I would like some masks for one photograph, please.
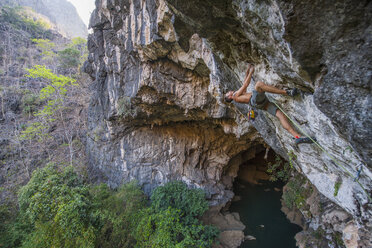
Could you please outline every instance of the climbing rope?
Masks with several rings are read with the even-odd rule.
[[[357,174],[357,177],[354,178],[352,174],[342,165],[330,154],[316,141],[309,136],[293,119],[289,117],[289,116],[275,101],[271,99],[272,103],[274,103],[285,115],[299,130],[313,142],[337,165],[341,168],[352,178],[357,182],[366,194],[369,200],[369,202],[372,202],[372,199],[370,195],[369,195],[367,191],[359,181],[359,178],[362,167],[360,169]],[[240,113],[242,115],[245,117],[247,117],[237,108],[236,108]]]
[[[352,174],[342,165],[330,154],[316,141],[309,136],[293,119],[289,117],[287,113],[273,100],[272,101],[287,117],[299,130],[320,148],[324,153],[330,157],[333,162],[341,168],[352,178],[354,178]],[[359,181],[359,175],[358,178],[355,178],[354,181],[356,181],[360,186],[366,194],[369,200],[369,202],[372,202],[372,199],[370,195],[369,195],[367,191]],[[360,172],[359,173],[360,175]]]

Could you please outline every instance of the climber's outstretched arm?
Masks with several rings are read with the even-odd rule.
[[[249,65],[248,69],[247,67],[246,77],[244,81],[243,86],[237,91],[236,92],[234,95],[236,97],[238,97],[247,92],[246,91],[246,90],[249,85],[251,81],[252,76],[254,71],[254,66],[250,65]]]

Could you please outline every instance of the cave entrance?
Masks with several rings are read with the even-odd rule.
[[[241,244],[240,248],[260,248],[285,247],[287,248],[296,247],[294,235],[302,230],[298,225],[292,224],[281,210],[282,206],[280,201],[282,194],[282,190],[285,183],[279,180],[275,182],[270,181],[270,176],[267,172],[269,163],[275,164],[277,155],[272,149],[268,150],[262,147],[257,149],[254,157],[241,163],[239,167],[236,179],[234,180],[233,189],[235,195],[229,208],[229,212],[237,212],[240,216],[240,220],[246,227],[244,231],[245,241]]]

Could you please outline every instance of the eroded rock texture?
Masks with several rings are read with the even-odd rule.
[[[94,32],[89,38],[88,45],[90,54],[84,70],[95,80],[89,118],[90,139],[88,146],[92,176],[113,186],[136,178],[148,193],[156,186],[170,180],[179,179],[193,186],[205,189],[213,206],[222,206],[232,198],[232,183],[242,162],[253,157],[260,144],[268,145],[285,158],[292,154],[296,169],[308,178],[318,191],[352,217],[354,227],[362,233],[371,228],[372,210],[367,195],[371,195],[372,184],[371,159],[371,62],[371,3],[367,1],[285,1],[223,0],[212,1],[148,0],[96,0],[97,7],[92,15],[90,25]],[[248,110],[247,106],[223,103],[223,92],[240,88],[248,62],[256,65],[255,79],[279,87],[299,87],[304,93],[294,99],[277,95],[269,95],[308,133],[315,136],[327,152],[313,145],[305,144],[296,147],[291,137],[281,126],[277,119],[260,110],[255,122],[248,122],[244,115]],[[359,181],[366,191],[352,178],[361,165],[363,169]],[[371,238],[370,234],[356,237],[367,244]],[[335,195],[336,184],[341,186]],[[337,165],[331,159],[339,160]]]

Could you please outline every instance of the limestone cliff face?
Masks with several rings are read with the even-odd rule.
[[[289,153],[295,154],[295,168],[306,177],[326,199],[338,205],[350,217],[344,220],[344,241],[349,237],[345,225],[350,224],[357,232],[355,239],[369,243],[372,235],[363,236],[359,234],[371,228],[372,209],[366,194],[371,195],[372,182],[371,91],[371,3],[367,1],[314,2],[295,0],[288,1],[220,0],[216,1],[138,0],[96,0],[97,7],[92,15],[90,25],[94,32],[87,41],[90,53],[85,69],[95,81],[92,87],[94,93],[89,112],[89,136],[88,147],[91,175],[114,186],[136,178],[148,193],[156,186],[167,181],[178,179],[206,190],[212,205],[222,206],[232,198],[232,183],[242,162],[252,158],[262,144],[269,146],[286,159]],[[223,103],[223,92],[240,88],[248,62],[256,65],[255,79],[279,87],[298,87],[303,91],[300,97],[292,98],[276,95],[270,95],[307,132],[316,137],[327,153],[313,145],[303,144],[297,147],[278,121],[266,112],[259,111],[255,122],[248,122],[244,115],[248,110],[248,106]],[[344,170],[355,176],[359,166],[363,167],[359,180],[367,193]],[[341,183],[338,194],[334,194],[336,184]],[[343,168],[333,162],[330,156],[339,161]]]

